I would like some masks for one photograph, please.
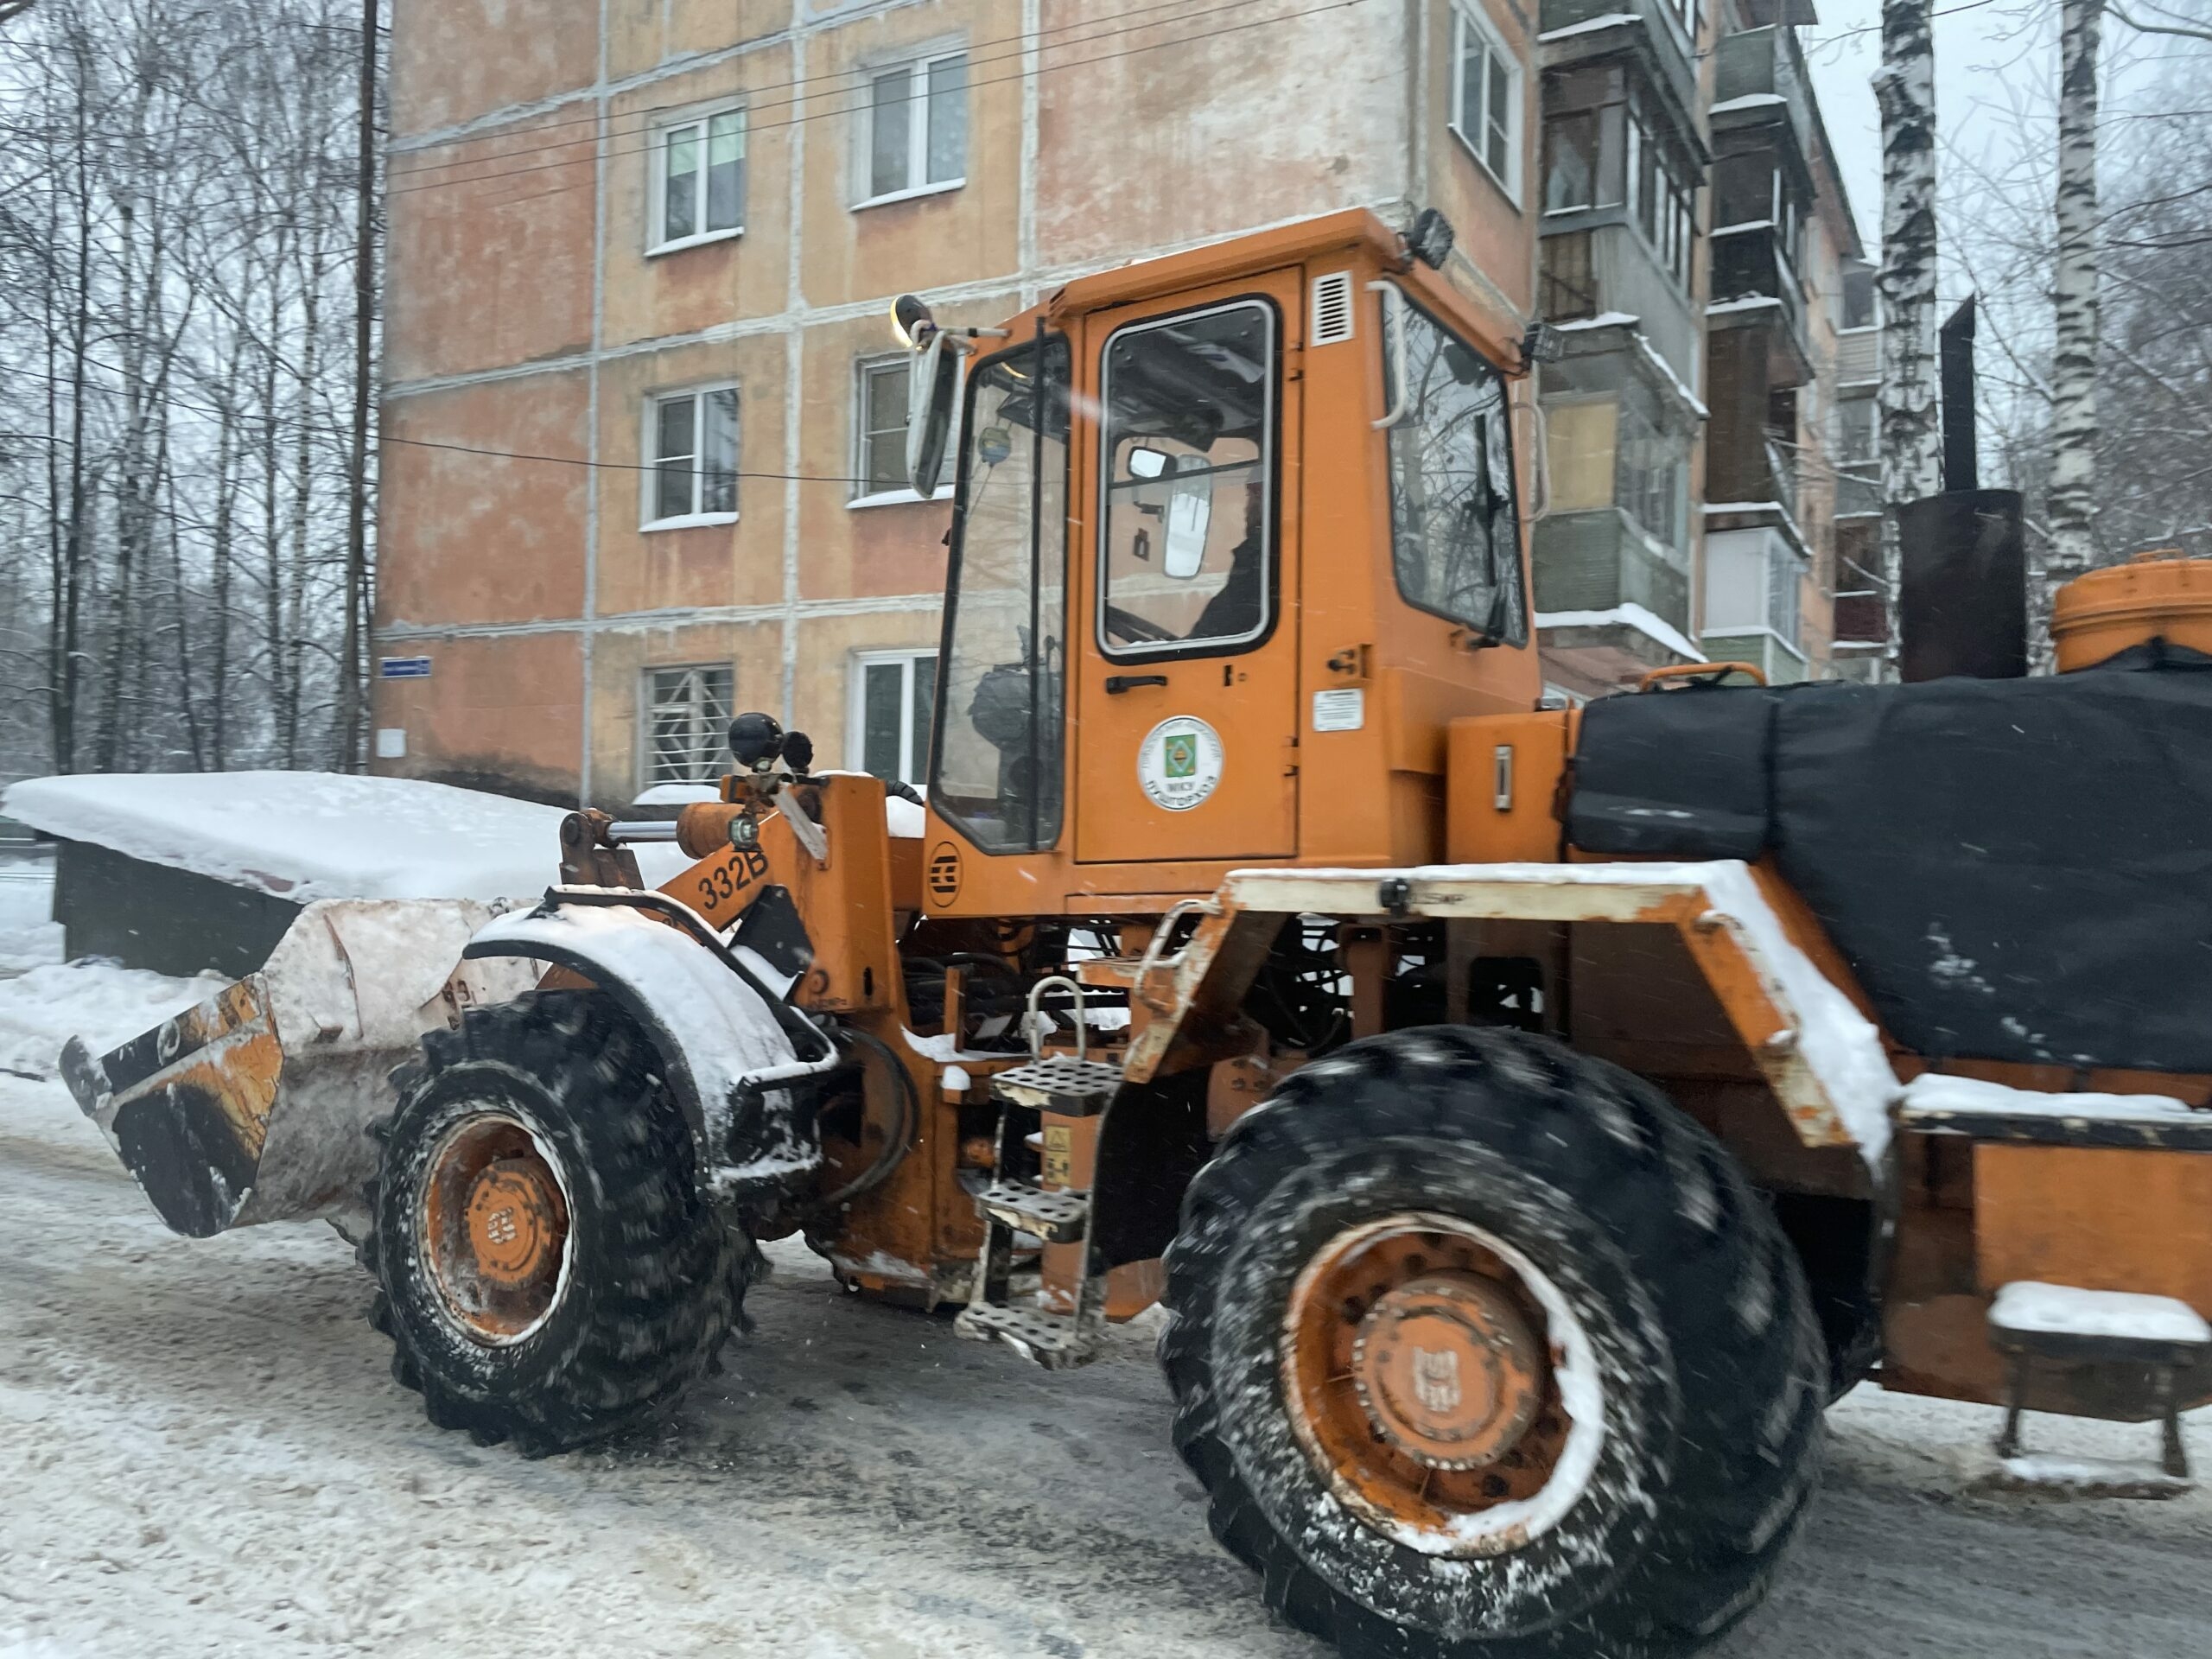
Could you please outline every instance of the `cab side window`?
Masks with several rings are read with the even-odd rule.
[[[1199,312],[1135,324],[1113,334],[1103,353],[1103,503],[1098,632],[1102,649],[1117,658],[1240,649],[1260,642],[1272,626],[1275,374],[1274,313],[1265,302],[1246,300]]]
[[[1522,646],[1528,639],[1508,403],[1503,377],[1477,352],[1407,301],[1385,306],[1385,373],[1389,407],[1403,410],[1389,434],[1394,569],[1401,594],[1408,603],[1465,625],[1498,644]],[[1402,362],[1407,386],[1395,384]]]

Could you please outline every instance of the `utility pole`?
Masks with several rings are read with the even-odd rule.
[[[1893,673],[1899,649],[1900,507],[1938,494],[1942,489],[1936,341],[1936,177],[1932,0],[1883,0],[1881,67],[1872,79],[1881,115],[1884,160],[1882,255],[1878,287],[1883,306],[1878,402],[1881,479],[1885,505],[1881,547],[1881,582],[1888,611],[1890,671]]]
[[[362,732],[367,683],[369,613],[366,534],[367,451],[370,410],[374,298],[374,201],[379,0],[363,0],[359,63],[354,283],[354,379],[349,454],[345,613],[339,694],[337,770],[353,772],[360,769],[363,758]]]
[[[2056,198],[2055,340],[2047,512],[2050,533],[2038,604],[2047,609],[2050,588],[2089,568],[2094,560],[2093,520],[2099,426],[2096,403],[2100,321],[2096,245],[2098,63],[2105,0],[2062,0],[2057,175]]]

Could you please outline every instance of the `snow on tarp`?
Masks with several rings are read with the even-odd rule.
[[[35,779],[12,785],[0,798],[0,810],[50,835],[99,845],[130,857],[290,899],[535,897],[558,878],[560,808],[415,779],[292,772],[109,774]]]
[[[2114,1338],[2186,1345],[2212,1344],[2212,1326],[2185,1302],[2162,1295],[2094,1290],[2025,1280],[2002,1286],[1989,1311],[1990,1324],[2005,1331],[2090,1338]]]

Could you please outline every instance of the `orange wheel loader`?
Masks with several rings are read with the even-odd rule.
[[[365,938],[305,991],[276,968],[107,1057],[69,1056],[77,1096],[181,1230],[321,1215],[356,1236],[397,1376],[440,1425],[543,1454],[629,1427],[702,1374],[732,1331],[765,1241],[802,1233],[842,1281],[1062,1368],[1157,1300],[1175,1446],[1208,1492],[1211,1528],[1282,1617],[1355,1656],[1674,1656],[1700,1649],[1758,1603],[1816,1489],[1825,1406],[1859,1381],[2007,1407],[2007,1465],[2032,1478],[2021,1414],[2063,1411],[2146,1424],[2145,1491],[2187,1479],[2175,1414],[2212,1397],[2212,580],[2172,560],[2091,575],[2058,601],[2065,674],[2037,679],[1766,688],[1716,669],[1569,709],[1544,708],[1527,571],[1528,385],[1520,329],[1451,278],[1448,226],[1348,212],[1076,280],[998,329],[940,328],[916,299],[897,313],[916,363],[908,462],[924,494],[953,466],[951,559],[926,801],[893,799],[873,776],[814,770],[810,744],[762,714],[737,720],[721,796],[658,826],[573,814],[542,903],[395,931],[388,980]],[[696,863],[647,890],[630,847],[672,836]],[[341,940],[373,920],[314,908],[298,928]]]

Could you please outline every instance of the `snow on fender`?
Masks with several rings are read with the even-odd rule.
[[[560,904],[556,899],[538,909],[503,917],[480,931],[463,952],[465,957],[530,957],[579,973],[614,999],[652,1038],[668,1070],[669,1081],[700,1140],[702,1166],[712,1179],[730,1176],[728,1154],[738,1115],[763,1086],[800,1080],[836,1065],[837,1053],[824,1039],[825,1055],[801,1058],[784,1025],[758,990],[699,942],[643,910],[625,905]],[[764,988],[779,988],[783,980],[758,956],[738,946],[737,953]],[[780,1150],[761,1146],[764,1156]]]

